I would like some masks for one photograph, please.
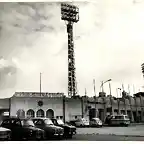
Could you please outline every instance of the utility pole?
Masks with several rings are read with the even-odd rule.
[[[77,92],[76,83],[75,64],[74,47],[73,34],[73,25],[74,21],[75,23],[79,21],[79,8],[73,5],[68,4],[64,3],[62,3],[61,6],[61,19],[65,21],[67,25],[68,41],[68,96],[71,97],[76,96]]]
[[[40,98],[41,96],[41,77],[42,73],[40,73]]]
[[[128,91],[130,95],[130,87],[128,83]]]
[[[133,84],[133,94],[135,94],[135,86]]]
[[[87,91],[85,87],[85,96],[87,96]]]
[[[96,94],[95,83],[95,79],[93,79],[94,91],[94,97],[95,105],[95,110],[96,108],[97,103],[96,105],[97,102],[96,99]],[[96,115],[97,117],[97,113],[96,111]]]
[[[96,92],[95,85],[95,79],[93,79],[94,91],[94,96],[96,96]]]
[[[111,85],[109,80],[109,84],[110,96],[112,95],[111,92]]]

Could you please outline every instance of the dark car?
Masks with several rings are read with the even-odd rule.
[[[57,119],[53,118],[51,119],[54,125],[59,126],[63,128],[64,128],[64,137],[67,138],[72,138],[72,136],[76,134],[76,127],[68,124],[64,124],[64,123],[61,119]]]
[[[0,127],[0,140],[11,140],[11,130],[3,127]]]
[[[7,128],[11,130],[11,136],[12,140],[41,140],[45,138],[45,136],[44,131],[36,127],[35,126],[32,120],[30,119],[23,118],[11,117],[6,117],[8,118],[4,118],[1,124],[1,126]]]
[[[55,126],[51,120],[52,119],[46,118],[34,118],[32,119],[35,125],[39,128],[44,130],[45,132],[45,134],[46,138],[50,139],[57,138],[62,138],[64,133],[64,132],[63,128],[59,127],[60,126]]]

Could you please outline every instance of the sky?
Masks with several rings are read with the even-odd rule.
[[[95,79],[96,89],[97,96],[100,90],[101,81],[105,81],[109,79],[112,79],[111,83],[112,95],[116,96],[116,89],[121,88],[124,83],[124,88],[128,93],[128,84],[130,87],[130,93],[133,94],[134,92],[143,91],[142,87],[144,84],[143,76],[141,70],[141,65],[144,61],[143,55],[144,51],[144,0],[96,0],[94,1],[84,2],[83,1],[73,3],[79,7],[79,12],[80,18],[79,22],[74,24],[74,43],[76,67],[77,89],[79,95],[85,95],[85,87],[88,96],[94,96],[93,79]],[[43,3],[20,3],[1,3],[0,6],[0,98],[12,96],[15,91],[19,91],[24,92],[24,91],[37,92],[40,90],[40,71],[42,74],[42,92],[63,92],[67,95],[68,66],[67,55],[67,35],[65,22],[61,20],[60,3],[51,2]],[[108,83],[104,83],[104,91],[109,95],[109,87]],[[120,92],[119,90],[118,96],[120,96]]]

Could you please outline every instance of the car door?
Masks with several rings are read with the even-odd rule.
[[[11,126],[12,132],[12,136],[17,139],[22,139],[24,136],[23,130],[20,119],[12,119],[11,122],[12,128]]]

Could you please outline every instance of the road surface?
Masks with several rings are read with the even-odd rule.
[[[75,135],[71,140],[70,139],[65,141],[143,141],[144,141],[144,137],[137,137],[127,136],[129,137],[125,136],[120,136],[106,135],[102,135],[88,134],[87,135],[83,134],[79,134]]]

